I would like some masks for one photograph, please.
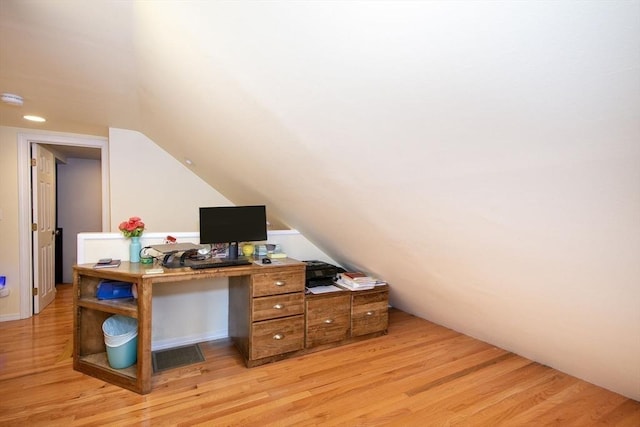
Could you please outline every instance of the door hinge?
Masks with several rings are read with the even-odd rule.
[[[32,231],[36,231],[38,230],[38,226],[37,223],[32,223]]]
[[[38,296],[38,289],[37,287],[33,287],[33,296]]]
[[[31,161],[31,166],[34,167],[37,165],[37,161],[36,158],[32,158]]]

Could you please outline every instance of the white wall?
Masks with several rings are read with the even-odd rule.
[[[272,189],[265,190],[272,204],[286,214],[286,222],[342,263],[377,274],[391,283],[391,302],[400,308],[631,397],[640,400],[640,34],[640,2],[448,1],[400,2],[313,2],[211,3],[196,12],[163,2],[165,20],[154,27],[159,33],[170,23],[199,47],[182,54],[187,68],[196,63],[199,75],[216,74],[208,83],[231,75],[238,92],[211,91],[227,96],[215,106],[230,105],[231,127],[249,117],[253,126],[236,131],[219,122],[207,129],[213,140],[242,141],[250,159],[262,145],[290,158],[283,169],[255,161],[256,173],[270,176]],[[186,153],[204,151],[197,137],[179,148]],[[217,170],[227,166],[231,154],[202,166]],[[183,84],[173,92],[195,94],[208,88]],[[169,148],[173,142],[158,140]]]
[[[148,231],[166,230],[185,231],[197,230],[199,225],[199,206],[227,206],[233,204],[211,186],[195,175],[177,159],[171,156],[142,134],[135,131],[111,128],[109,134],[111,190],[111,231],[117,231],[119,223],[133,216],[139,216],[145,223]]]
[[[154,350],[228,337],[228,279],[220,278],[173,283],[154,284],[152,310],[152,346]],[[124,238],[120,233],[80,233],[78,237],[78,263],[92,263],[103,257],[128,260],[129,240]],[[329,262],[335,262],[295,230],[268,231],[268,243],[280,244],[283,250],[289,257],[301,260],[317,259]],[[156,232],[142,234],[141,241],[143,247],[152,244],[162,243],[165,236],[169,234],[177,238],[179,243],[188,242],[199,243],[199,236],[198,232]]]

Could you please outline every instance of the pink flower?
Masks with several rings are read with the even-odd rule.
[[[120,223],[118,228],[122,232],[124,236],[128,238],[133,237],[139,237],[143,232],[145,228],[144,222],[138,217],[131,217],[128,221],[124,221]]]

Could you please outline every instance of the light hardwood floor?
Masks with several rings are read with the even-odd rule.
[[[154,376],[154,390],[150,395],[142,396],[74,371],[71,362],[72,334],[71,285],[61,285],[55,302],[41,314],[30,319],[0,323],[0,425],[18,426],[53,425],[208,425],[277,426],[300,425],[494,426],[503,425],[514,426],[535,425],[584,426],[601,425],[640,426],[640,403],[487,344],[397,310],[391,310],[389,335],[358,343],[250,369],[244,367],[238,354],[227,340],[201,344],[207,362],[163,372]]]

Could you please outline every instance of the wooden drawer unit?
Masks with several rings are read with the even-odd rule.
[[[283,358],[289,353],[304,349],[304,312],[305,264],[291,260],[283,265],[261,266],[248,278],[232,278],[229,282],[229,334],[242,354],[246,365],[250,367],[259,365]]]
[[[253,275],[252,297],[257,297],[296,292],[303,292],[305,287],[305,273],[304,269],[299,269],[295,270],[287,269],[289,270],[268,272]]]
[[[325,297],[321,296],[307,296],[306,309],[305,347],[308,348],[324,344],[342,341],[349,337],[350,323],[350,312],[351,296],[347,293],[342,293],[337,295],[333,295]]]
[[[267,357],[279,355],[303,349],[304,341],[304,315],[297,316],[274,320],[270,320],[254,323],[252,329],[250,358],[253,360],[262,359]]]
[[[304,295],[300,292],[295,293],[256,298],[253,298],[253,315],[252,319],[254,322],[259,321],[284,317],[295,315],[303,314],[304,310]]]
[[[352,293],[351,298],[351,337],[365,335],[377,332],[383,332],[387,330],[388,326],[388,286],[365,291],[357,291]]]

